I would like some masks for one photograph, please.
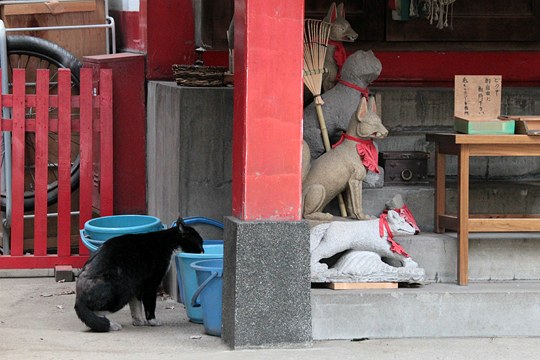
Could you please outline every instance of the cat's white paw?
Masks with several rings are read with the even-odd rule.
[[[152,319],[148,320],[148,325],[151,326],[160,326],[163,324],[160,321],[154,318],[155,319]]]
[[[122,329],[122,326],[118,323],[112,322],[111,320],[110,325],[110,331],[118,331]]]
[[[142,319],[136,319],[134,318],[132,322],[133,325],[136,326],[143,326],[147,325],[147,324],[146,320]]]

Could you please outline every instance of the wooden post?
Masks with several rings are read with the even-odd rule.
[[[256,1],[236,0],[235,5],[235,80],[233,145],[232,214],[242,220],[299,220],[301,216],[301,160],[303,111],[301,102],[303,87],[302,77],[303,61],[303,2],[284,0]],[[285,33],[288,41],[281,41]]]

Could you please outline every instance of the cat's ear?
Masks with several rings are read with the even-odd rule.
[[[181,217],[178,217],[177,221],[176,219],[176,225],[179,229],[180,232],[185,232],[185,227],[186,225],[184,221]]]

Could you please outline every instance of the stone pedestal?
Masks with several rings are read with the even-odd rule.
[[[264,221],[242,221],[234,217],[226,217],[224,239],[223,325],[222,337],[225,343],[234,349],[268,347],[295,347],[310,346],[312,337],[310,273],[309,262],[309,231],[307,223],[303,221],[288,222]]]

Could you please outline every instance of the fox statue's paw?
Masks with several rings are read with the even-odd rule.
[[[309,220],[324,221],[330,221],[333,219],[333,215],[329,213],[315,212],[310,214],[304,215],[304,218]]]

